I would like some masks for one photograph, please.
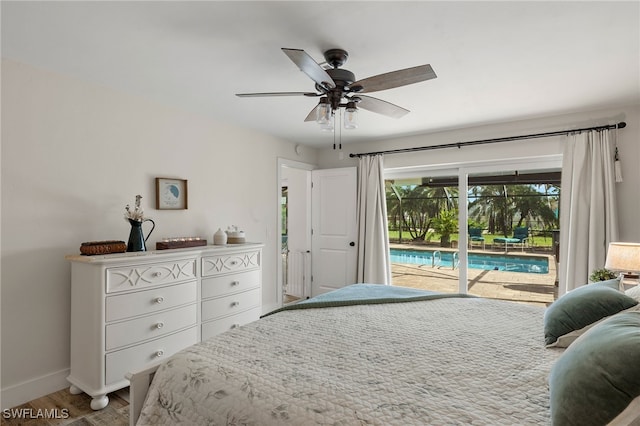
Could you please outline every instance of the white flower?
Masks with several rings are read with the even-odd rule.
[[[140,201],[143,197],[140,195],[136,195],[135,207],[132,212],[128,203],[125,207],[125,212],[124,216],[125,220],[132,220],[136,221],[141,222],[145,220],[144,213],[140,205]]]

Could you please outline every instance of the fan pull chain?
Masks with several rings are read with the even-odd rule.
[[[331,112],[332,117],[334,126],[333,127],[333,150],[337,149],[342,150],[342,133],[343,119],[339,109],[338,110],[338,119],[334,118],[336,117],[335,110]],[[340,129],[339,130],[338,137],[338,141],[336,141],[336,128]]]
[[[333,150],[336,150],[336,134],[335,130],[336,126],[335,115],[335,113],[332,109],[332,114],[334,119],[333,121],[334,125],[333,130]]]
[[[343,124],[343,117],[339,110],[338,109],[338,114],[340,118],[339,133],[339,150],[342,150],[342,140],[341,136]]]

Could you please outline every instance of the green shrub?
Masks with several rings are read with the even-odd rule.
[[[619,275],[614,272],[604,268],[600,269],[597,269],[593,271],[589,277],[590,282],[597,282],[604,281],[616,278]]]

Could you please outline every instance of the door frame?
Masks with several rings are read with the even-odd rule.
[[[276,259],[278,260],[276,263],[276,292],[277,304],[276,308],[283,307],[283,290],[282,286],[283,278],[283,271],[281,259],[282,245],[282,240],[281,236],[282,232],[281,195],[282,181],[282,168],[285,167],[309,171],[310,172],[318,167],[314,164],[306,163],[285,158],[277,157],[277,177],[276,206],[277,210],[276,237]],[[310,195],[311,188],[309,188],[309,197]]]

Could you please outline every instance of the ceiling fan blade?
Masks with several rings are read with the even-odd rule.
[[[411,111],[386,101],[373,97],[361,95],[356,95],[361,100],[357,103],[357,107],[394,118],[401,118]]]
[[[305,119],[304,122],[316,121],[317,113],[317,111],[320,105],[318,104],[317,106],[312,109]]]
[[[322,94],[315,93],[311,92],[268,92],[266,93],[244,93],[236,94],[236,96],[241,97],[262,97],[283,96],[303,96],[312,97],[321,96]]]
[[[354,82],[349,86],[351,90],[361,93],[367,93],[389,89],[416,83],[436,78],[437,77],[431,66],[427,64],[386,73],[370,77]]]
[[[304,50],[298,49],[292,49],[282,48],[282,51],[298,66],[300,70],[306,74],[320,86],[327,88],[335,88],[336,84],[326,71],[309,55]]]

